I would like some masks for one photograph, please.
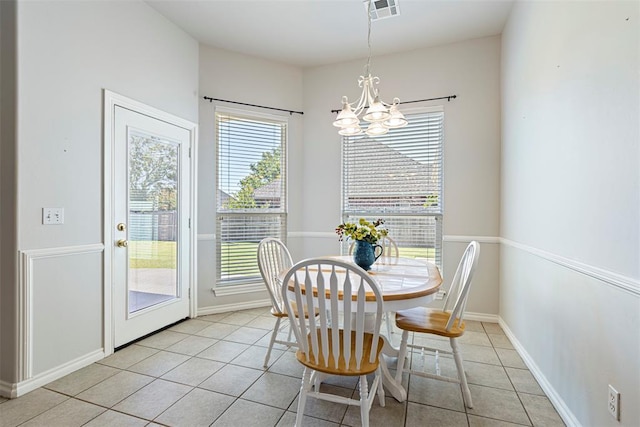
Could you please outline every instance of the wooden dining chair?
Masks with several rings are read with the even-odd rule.
[[[264,239],[259,243],[257,251],[258,263],[259,269],[268,291],[272,306],[271,313],[277,319],[272,332],[270,341],[264,361],[264,367],[267,368],[273,346],[277,343],[285,345],[289,347],[297,345],[294,341],[291,341],[291,330],[286,341],[278,339],[278,335],[281,329],[281,321],[287,318],[287,312],[284,307],[281,292],[281,287],[278,277],[282,272],[290,268],[293,264],[291,256],[287,248],[283,242],[275,238],[268,237]],[[282,329],[287,325],[282,324]]]
[[[301,389],[298,402],[296,426],[301,426],[307,397],[360,406],[362,426],[368,426],[370,408],[377,392],[381,406],[385,405],[379,357],[384,344],[379,332],[383,310],[382,296],[376,280],[357,265],[333,259],[316,258],[302,261],[294,265],[284,277],[282,292],[284,302],[289,314],[289,319],[298,343],[297,359],[304,367]],[[353,399],[320,391],[318,378],[323,375],[359,376],[360,400]],[[304,317],[303,312],[318,309],[318,317]],[[367,375],[374,373],[374,377],[369,388]]]
[[[398,359],[398,368],[396,374],[396,381],[401,381],[403,372],[423,377],[461,384],[464,399],[467,407],[472,408],[473,406],[460,351],[456,340],[464,334],[465,328],[463,317],[473,275],[478,262],[480,247],[478,242],[472,241],[467,247],[460,261],[442,308],[436,309],[421,307],[398,311],[396,315],[396,326],[403,330],[401,344]],[[405,360],[409,348],[418,348],[432,351],[436,359],[436,373],[413,370],[407,366]],[[449,339],[451,351],[441,350],[408,344],[409,332],[440,335]],[[440,352],[453,355],[457,370],[458,378],[441,375],[439,368],[438,358]]]
[[[382,258],[377,262],[383,263],[388,262],[393,262],[393,260],[397,260],[399,257],[399,249],[396,241],[388,236],[384,236],[378,240],[378,244],[383,248],[382,254]],[[392,322],[392,312],[385,312],[385,323],[387,331],[387,337],[391,338],[391,334],[393,333]],[[352,242],[349,248],[349,255],[352,255],[354,248],[355,242]]]

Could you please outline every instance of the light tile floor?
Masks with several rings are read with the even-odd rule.
[[[16,399],[0,401],[0,427],[19,426],[193,426],[290,426],[294,424],[302,369],[292,351],[280,346],[273,350],[269,368],[265,370],[262,366],[274,320],[267,307],[237,312],[204,316],[182,322],[123,349],[109,357]],[[371,412],[371,426],[413,426],[564,426],[563,422],[501,329],[497,324],[467,321],[467,331],[460,341],[474,405],[473,410],[464,407],[460,385],[405,375],[404,383],[408,388],[408,400],[402,404],[387,395],[384,409],[375,399]],[[305,410],[305,426],[360,426],[359,408],[310,399]],[[322,384],[323,389],[346,396],[357,396],[357,382],[352,378],[334,377]],[[414,342],[447,348],[447,341],[416,336]],[[456,374],[452,358],[440,357],[442,373]],[[414,353],[412,357],[413,366],[433,365],[433,361]],[[397,345],[401,335],[396,331],[392,336]]]

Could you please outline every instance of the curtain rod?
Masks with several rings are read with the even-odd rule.
[[[452,99],[456,99],[458,95],[450,95],[448,96],[440,97],[425,99],[410,101],[399,102],[399,104],[407,104],[421,102],[437,100],[446,99],[449,103]],[[332,113],[338,113],[342,110],[340,109],[334,109],[336,110],[331,110]]]
[[[287,112],[291,115],[295,113],[301,115],[305,114],[301,111],[298,111],[283,109],[272,107],[264,106],[253,104],[239,102],[227,100],[208,97],[209,96],[203,96],[204,99],[209,101],[210,103],[214,101],[218,101],[241,105],[261,108],[280,111]]]

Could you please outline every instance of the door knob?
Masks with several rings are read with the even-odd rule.
[[[118,223],[120,224],[117,224],[117,230],[120,231],[125,231],[126,229],[126,224],[122,223]]]
[[[128,241],[124,239],[119,239],[116,244],[117,244],[118,247],[127,247],[128,245]]]

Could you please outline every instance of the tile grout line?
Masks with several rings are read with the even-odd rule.
[[[156,380],[160,380],[190,388],[187,392],[169,405],[153,418],[157,419],[180,403],[196,389],[232,397],[231,403],[212,420],[211,424],[215,423],[235,404],[240,400],[254,404],[263,405],[283,412],[274,423],[275,426],[291,414],[295,415],[297,408],[291,408],[292,405],[299,396],[298,390],[285,409],[284,408],[246,398],[248,391],[269,374],[300,380],[298,375],[292,374],[290,363],[296,363],[295,357],[291,360],[284,360],[290,350],[273,347],[279,351],[277,357],[272,357],[267,368],[253,366],[253,359],[247,352],[266,352],[267,347],[262,342],[265,336],[270,335],[270,329],[248,325],[255,322],[259,325],[264,325],[267,319],[272,319],[270,314],[231,312],[219,319],[211,320],[202,318],[188,319],[184,321],[197,320],[208,324],[199,329],[195,327],[187,332],[168,328],[162,331],[185,335],[181,339],[163,348],[153,347],[143,344],[144,340],[152,337],[153,335],[133,344],[148,350],[154,350],[153,354],[148,355],[124,368],[118,367],[103,363],[104,359],[95,363],[118,371],[73,395],[51,389],[46,385],[41,388],[67,398],[54,406],[20,423],[26,423],[71,399],[90,404],[105,410],[84,423],[89,423],[107,412],[111,411],[151,423],[166,425],[157,421],[117,410],[113,408],[151,384]],[[119,374],[125,372],[151,378],[150,382],[138,388],[109,407],[82,399],[77,396]],[[207,389],[200,386],[226,367],[235,367],[259,371],[259,376],[246,387],[236,397],[222,392]],[[166,379],[162,377],[195,359],[219,363],[221,366],[213,371],[204,379],[194,385],[182,383],[177,375],[172,379]],[[160,353],[164,352],[173,355],[181,355],[187,358],[181,362],[160,374],[141,373],[130,370],[130,368]],[[476,358],[484,361],[465,360],[465,362],[495,367],[500,366],[517,396],[520,405],[526,413],[528,421],[532,425],[533,421],[518,392],[504,362],[498,353],[497,349],[506,350],[511,350],[506,347],[497,347],[489,335],[503,335],[505,334],[490,333],[483,322],[478,322],[482,325],[483,335],[489,340],[489,346],[479,346],[492,349],[497,358],[499,365],[488,363],[481,352]],[[221,342],[243,345],[247,346],[228,361],[222,361],[198,356],[203,352],[220,343]],[[216,341],[195,354],[181,353],[179,348],[170,351],[169,348],[191,338],[207,338]],[[467,427],[471,425],[471,415],[491,420],[506,421],[484,415],[469,413],[467,408],[463,401],[464,412],[425,403],[411,402],[417,405],[465,414]],[[236,328],[219,339],[197,334],[215,325],[232,326]],[[242,337],[234,339],[238,341],[227,340],[227,337],[242,328],[263,332],[262,336],[256,340],[250,337],[248,341],[242,341]],[[401,425],[406,427],[409,419],[409,394],[411,390],[411,375],[407,382],[407,398],[403,403]],[[346,405],[346,409],[342,414],[339,421],[334,421],[309,415],[304,416],[346,427],[347,416],[351,405]],[[252,319],[241,325],[225,322],[224,318],[232,316],[236,313]],[[357,387],[345,387],[341,384],[331,384],[332,386],[347,390],[353,394],[357,392]],[[476,387],[505,391],[512,391],[498,387],[479,384],[472,384]],[[412,366],[415,361],[415,352],[411,352],[409,362]],[[279,372],[273,370],[280,361],[282,365]],[[529,370],[510,366],[508,367],[520,371],[527,371]],[[227,321],[237,321],[243,317],[238,316]],[[415,341],[416,335],[412,333],[411,342]],[[327,416],[323,413],[319,413],[320,417]],[[191,351],[186,346],[183,351]],[[240,358],[245,355],[244,363]],[[522,392],[523,394],[540,395]],[[443,359],[451,360],[443,355]],[[478,345],[469,342],[468,345]],[[541,396],[548,398],[545,393]],[[176,327],[179,323],[171,326]],[[508,421],[517,424],[513,421]]]

